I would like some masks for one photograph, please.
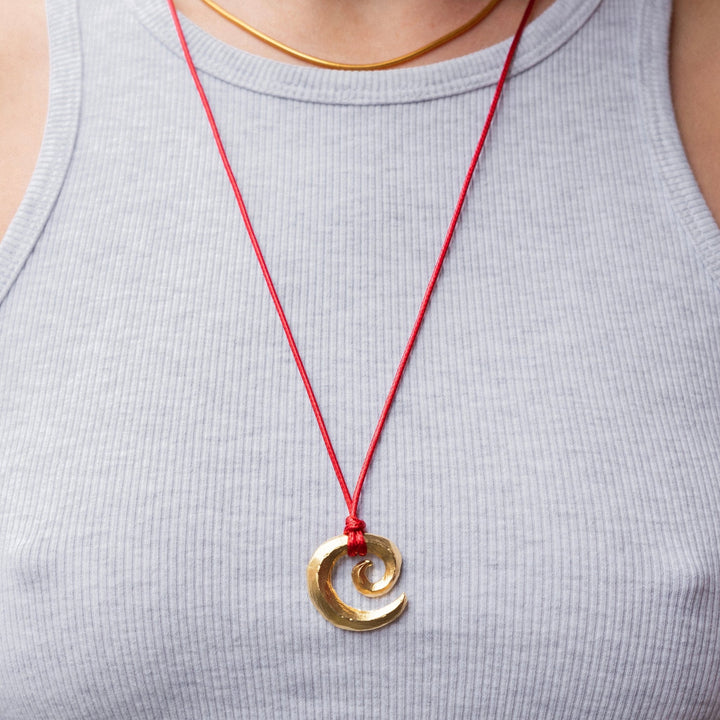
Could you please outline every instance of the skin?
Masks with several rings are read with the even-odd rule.
[[[223,7],[289,45],[318,56],[346,62],[367,62],[394,57],[420,46],[458,26],[478,11],[478,0],[394,0],[275,0],[224,0]],[[0,0],[0,205],[0,237],[5,233],[31,178],[41,144],[47,110],[48,80],[48,53],[43,0]],[[679,130],[691,166],[715,219],[720,221],[720,46],[717,42],[717,30],[720,26],[720,3],[715,0],[675,0],[671,38],[671,86]],[[483,23],[465,35],[413,62],[417,65],[458,57],[497,42],[512,35],[524,8],[526,0],[504,0]],[[177,8],[187,17],[222,40],[244,50],[285,62],[300,63],[233,27],[198,0],[177,0]],[[538,0],[533,17],[547,9],[553,0]]]
[[[720,224],[720,45],[717,38],[720,27],[720,3],[716,0],[675,0],[671,39],[670,74],[672,93],[678,126],[687,156],[700,188],[717,223]]]
[[[0,0],[0,238],[4,234],[23,196],[34,168],[41,144],[47,111],[48,81],[48,49],[45,25],[44,4],[43,0],[27,0],[23,3],[12,0]]]

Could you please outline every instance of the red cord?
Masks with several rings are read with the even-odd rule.
[[[311,384],[251,223],[250,218],[219,134],[213,114],[190,53],[173,0],[167,0],[184,55],[210,124],[215,141],[238,204],[244,223],[304,385],[349,512],[343,532],[348,536],[348,556],[367,555],[364,537],[365,524],[357,515],[360,494],[384,425],[412,350],[448,250],[481,152],[490,128],[509,69],[521,36],[530,16],[535,0],[529,0],[508,52],[483,129],[468,170],[441,250],[425,292],[413,327],[383,407],[362,466],[352,496],[343,474]]]

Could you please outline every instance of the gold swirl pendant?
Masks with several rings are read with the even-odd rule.
[[[314,605],[327,620],[339,628],[354,631],[368,631],[382,627],[394,621],[403,613],[407,605],[407,598],[404,593],[391,603],[375,610],[363,610],[351,607],[342,601],[337,594],[332,583],[332,575],[335,564],[343,555],[347,554],[347,535],[332,538],[320,545],[311,558],[307,568],[308,591]],[[367,573],[374,563],[368,559],[362,560],[353,567],[352,574],[353,582],[357,590],[366,596],[375,597],[382,596],[392,589],[400,574],[402,558],[398,548],[389,540],[380,536],[364,533],[368,553],[376,556],[384,562],[385,570],[382,578],[374,583],[369,580]]]

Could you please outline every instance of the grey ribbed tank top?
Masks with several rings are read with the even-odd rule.
[[[360,509],[369,529],[397,543],[405,561],[397,592],[407,592],[409,608],[398,622],[372,634],[347,633],[327,624],[307,599],[304,568],[319,543],[341,533],[346,510],[290,352],[253,255],[163,0],[47,0],[51,48],[51,95],[47,133],[27,195],[0,246],[0,719],[5,720],[434,719],[719,720],[720,709],[720,234],[687,166],[673,118],[666,72],[670,0],[559,0],[526,30],[442,275],[366,483]],[[187,35],[253,220],[347,476],[355,478],[444,234],[508,44],[431,66],[350,74],[288,65],[237,52],[184,20]],[[362,608],[374,605],[351,587],[347,562],[336,579],[342,598]]]

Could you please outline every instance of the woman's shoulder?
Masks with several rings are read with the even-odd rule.
[[[692,167],[701,190],[716,220],[720,223],[720,45],[717,41],[717,32],[720,27],[720,4],[715,0],[674,0],[670,54],[670,72],[673,101],[678,126],[689,162]]]
[[[39,153],[47,114],[49,77],[48,38],[44,0],[0,0],[0,176],[3,180],[0,186],[0,239],[4,235],[28,185]]]

